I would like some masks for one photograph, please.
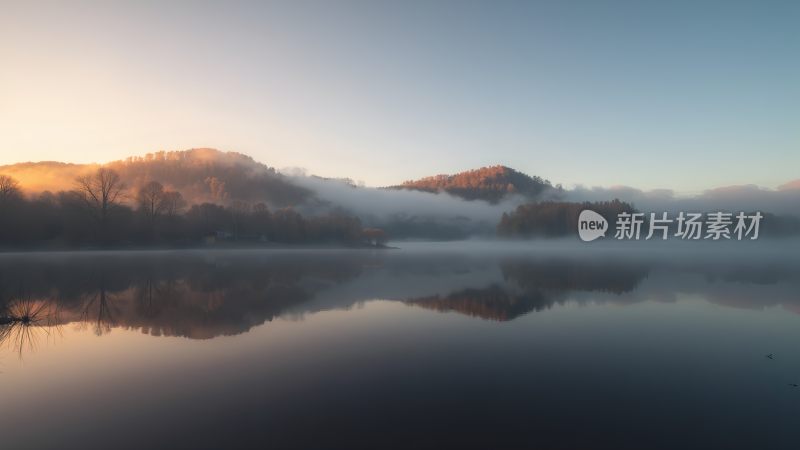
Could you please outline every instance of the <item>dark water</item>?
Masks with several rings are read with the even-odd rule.
[[[765,251],[749,246],[729,251],[599,248],[498,248],[455,244],[390,251],[287,251],[0,255],[0,340],[0,448],[365,448],[734,449],[795,449],[800,447],[800,386],[800,338],[800,261],[794,245]]]

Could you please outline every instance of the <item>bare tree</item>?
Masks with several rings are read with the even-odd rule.
[[[160,182],[152,181],[143,186],[138,193],[139,210],[144,213],[149,222],[153,223],[165,208],[165,193],[163,185]]]
[[[94,216],[99,222],[102,230],[104,231],[110,214],[114,207],[118,206],[124,195],[126,188],[125,184],[121,180],[119,175],[115,170],[104,168],[100,168],[94,174],[78,177],[76,181],[77,191]]]
[[[176,191],[165,191],[163,197],[163,202],[164,206],[163,211],[168,217],[173,217],[180,213],[187,205],[187,203],[180,192]]]
[[[19,197],[20,195],[19,183],[13,178],[9,176],[0,174],[0,201],[3,201]]]

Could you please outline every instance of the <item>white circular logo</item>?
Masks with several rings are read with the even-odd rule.
[[[578,232],[581,239],[586,242],[592,241],[600,237],[604,237],[608,228],[608,222],[603,216],[591,210],[582,210],[579,216],[578,223]]]

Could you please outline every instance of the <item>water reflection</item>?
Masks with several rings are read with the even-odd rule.
[[[654,253],[474,252],[347,252],[258,252],[0,255],[0,335],[5,349],[26,357],[21,365],[0,351],[0,426],[7,448],[109,448],[178,448],[687,448],[757,448],[795,448],[799,436],[794,419],[800,411],[795,383],[800,382],[799,326],[800,264],[789,251],[771,255],[666,257]],[[769,310],[754,314],[740,308]]]
[[[387,299],[434,311],[459,313],[482,319],[505,321],[571,301],[628,304],[645,300],[672,301],[678,293],[700,294],[710,301],[725,306],[756,308],[778,304],[800,313],[800,301],[797,297],[800,265],[790,260],[746,262],[662,259],[638,257],[615,258],[612,264],[605,255],[571,257],[553,254],[519,256],[349,252],[247,253],[177,253],[121,255],[55,255],[0,258],[0,338],[20,352],[36,348],[36,334],[49,335],[51,327],[74,324],[101,336],[119,326],[155,336],[176,336],[198,339],[240,334],[282,315],[302,318],[305,313],[328,309],[348,308],[374,298]]]
[[[631,292],[648,274],[648,268],[641,265],[599,263],[591,261],[569,260],[553,258],[540,260],[515,260],[498,262],[503,278],[501,283],[493,283],[485,287],[458,290],[443,296],[437,295],[406,300],[408,304],[439,311],[452,311],[491,320],[506,321],[534,311],[539,311],[564,302],[569,298],[568,293],[575,291],[594,291],[621,294]]]

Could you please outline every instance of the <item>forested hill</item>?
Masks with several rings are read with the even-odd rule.
[[[270,167],[258,162],[243,154],[202,148],[182,151],[158,152],[109,163],[103,166],[117,172],[131,192],[135,192],[146,183],[156,180],[168,188],[180,192],[189,203],[211,202],[216,203],[229,203],[236,200],[250,202],[265,202],[278,206],[289,206],[299,204],[310,195],[309,191],[290,182],[288,178]],[[22,190],[33,193],[48,191],[54,192],[73,189],[76,177],[94,172],[100,166],[96,164],[67,164],[56,162],[39,162],[0,166],[0,173],[10,176],[17,180]]]
[[[544,191],[552,186],[550,182],[537,176],[530,176],[505,166],[497,165],[458,173],[453,175],[437,175],[416,180],[407,181],[397,186],[390,186],[394,189],[405,189],[432,192],[445,192],[469,200],[485,200],[491,202],[497,202],[506,196],[515,193],[531,198],[535,198]]]

